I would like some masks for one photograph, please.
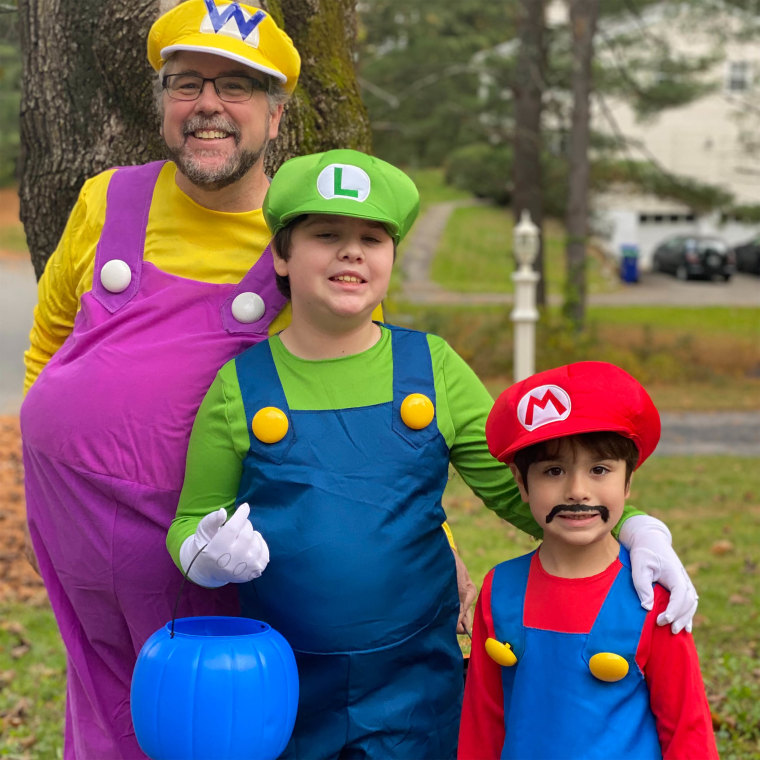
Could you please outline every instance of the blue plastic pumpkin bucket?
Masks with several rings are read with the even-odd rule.
[[[217,616],[178,618],[157,631],[146,641],[138,656],[131,685],[131,712],[137,739],[142,750],[153,760],[272,760],[279,756],[289,741],[295,721],[299,690],[295,656],[284,637],[265,623],[247,618]]]

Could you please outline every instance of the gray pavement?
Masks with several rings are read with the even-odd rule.
[[[32,319],[32,311],[36,301],[37,292],[34,271],[30,261],[26,258],[14,255],[0,254],[0,414],[16,414],[20,406],[24,378],[23,353],[27,347]]]
[[[638,283],[622,284],[616,292],[589,295],[588,302],[593,305],[666,304],[676,306],[708,306],[727,305],[760,307],[760,276],[738,273],[728,283],[699,281],[681,282],[671,275],[649,272],[641,272]],[[459,293],[448,291],[431,281],[430,276],[432,263],[438,243],[453,210],[462,205],[473,205],[473,201],[454,201],[431,205],[415,224],[406,243],[401,264],[403,276],[403,291],[406,298],[415,303],[441,304],[448,303],[464,305],[512,304],[513,292],[476,293]],[[505,240],[505,252],[510,243]]]
[[[661,413],[662,433],[660,442],[655,451],[655,455],[708,455],[721,454],[737,456],[760,457],[760,411],[742,411],[744,412],[676,413]]]
[[[682,282],[667,274],[648,272],[642,272],[638,283],[621,285],[616,292],[600,294],[590,294],[587,301],[591,305],[606,305],[613,306],[666,304],[672,306],[717,306],[760,307],[760,276],[741,273],[737,274],[728,283],[695,281]],[[513,305],[513,292],[473,293],[459,293],[446,290],[428,280],[416,280],[406,279],[402,287],[404,295],[409,301],[419,304],[497,305]],[[548,296],[550,305],[559,304],[557,294]],[[411,262],[405,266],[409,248],[405,253],[403,268],[420,266]]]

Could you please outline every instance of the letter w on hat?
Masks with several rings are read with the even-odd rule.
[[[217,6],[214,0],[204,0],[208,13],[201,26],[200,31],[219,33],[239,38],[254,46],[258,46],[258,25],[267,17],[263,11],[259,10],[252,16],[246,14],[237,2],[227,5],[221,11]],[[248,40],[249,36],[256,31],[255,40]],[[234,20],[237,30],[236,32],[229,22]],[[212,28],[208,28],[209,22]]]

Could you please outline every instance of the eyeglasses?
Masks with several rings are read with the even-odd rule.
[[[206,82],[211,82],[219,98],[226,102],[242,102],[250,100],[254,91],[269,92],[268,84],[252,77],[242,75],[226,76],[221,76],[213,78],[205,78],[198,75],[181,74],[164,75],[162,82],[163,87],[172,99],[183,101],[194,101],[200,97]]]

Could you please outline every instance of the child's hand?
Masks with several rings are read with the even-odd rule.
[[[228,521],[226,510],[222,508],[205,516],[199,524],[195,534],[186,539],[180,548],[180,562],[188,577],[197,584],[210,588],[220,587],[230,582],[237,583],[247,582],[260,576],[269,561],[269,549],[261,534],[254,530],[249,518],[250,506],[242,503]]]

